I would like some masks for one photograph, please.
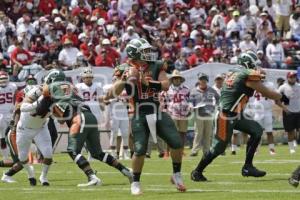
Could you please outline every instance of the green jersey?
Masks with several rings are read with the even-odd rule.
[[[53,104],[53,111],[55,116],[60,117],[67,117],[73,114],[78,111],[78,109],[82,107],[84,105],[84,101],[77,93],[77,91],[73,85],[69,82],[54,82],[49,85],[46,89],[44,87],[44,93],[47,93],[48,96],[50,96]]]
[[[147,87],[146,85],[142,84],[140,80],[137,80],[137,84],[135,84],[133,88],[131,84],[126,84],[125,87],[127,93],[131,98],[130,103],[132,104],[131,107],[132,108],[139,113],[148,113],[146,114],[152,113],[159,108],[159,95],[160,91],[156,91]],[[137,67],[144,75],[150,79],[154,80],[158,80],[159,73],[163,70],[165,70],[166,66],[164,62],[160,61],[152,62],[147,62],[147,65],[143,66],[137,66],[133,63],[129,61],[128,62],[120,65],[116,67],[115,75],[121,76],[119,75],[121,75],[125,72],[131,67]],[[133,112],[132,109],[131,112]]]
[[[225,79],[223,87],[221,91],[220,104],[221,109],[232,112],[237,113],[241,113],[245,107],[250,97],[254,95],[254,91],[253,89],[246,86],[246,82],[249,81],[259,81],[261,80],[261,76],[260,72],[255,70],[250,69],[246,69],[242,68],[244,69],[235,69],[230,72]]]

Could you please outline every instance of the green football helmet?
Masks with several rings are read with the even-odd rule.
[[[52,69],[52,71],[51,69],[45,77],[44,80],[45,85],[46,84],[50,84],[54,82],[63,81],[65,81],[66,77],[64,72],[62,70],[56,69]]]
[[[146,40],[142,38],[138,38],[140,39],[132,39],[126,46],[126,51],[128,58],[135,60],[151,61],[155,61],[157,58],[156,54],[152,51],[152,47],[153,48],[150,43]]]
[[[253,51],[249,50],[243,53],[238,57],[237,64],[238,64],[248,69],[252,69],[256,68],[259,64],[259,61],[257,55]]]

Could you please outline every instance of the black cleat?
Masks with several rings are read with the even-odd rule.
[[[30,178],[28,179],[31,186],[36,186],[37,182],[35,178]]]
[[[196,182],[203,182],[207,181],[207,178],[201,173],[203,172],[199,172],[195,170],[194,169],[191,173],[191,180],[195,181]]]
[[[158,155],[159,158],[163,158],[164,156],[164,152],[160,152]]]
[[[289,184],[295,187],[295,188],[298,187],[300,179],[300,167],[298,167],[292,174],[290,178],[288,180]]]
[[[266,172],[264,171],[259,170],[253,166],[251,165],[252,166],[248,166],[244,165],[242,169],[242,176],[246,177],[250,176],[255,177],[262,177],[266,175]]]
[[[236,155],[236,151],[232,151],[231,154],[232,155]]]

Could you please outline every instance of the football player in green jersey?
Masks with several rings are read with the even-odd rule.
[[[119,78],[108,93],[104,98],[103,101],[107,101],[111,98],[117,97],[123,90],[125,88],[130,98],[131,103],[130,108],[134,110],[134,114],[131,120],[131,125],[134,147],[134,155],[132,159],[133,178],[133,182],[131,185],[131,193],[134,195],[138,195],[142,194],[140,182],[140,178],[143,166],[150,133],[155,135],[155,130],[157,130],[157,134],[171,147],[171,154],[173,165],[173,173],[171,180],[179,191],[184,192],[186,189],[183,183],[181,172],[182,153],[183,147],[179,133],[178,133],[174,123],[168,114],[160,111],[159,106],[159,93],[163,90],[168,90],[169,86],[169,81],[165,71],[167,65],[161,61],[157,60],[155,55],[152,50],[152,46],[144,39],[133,39],[126,45],[126,52],[128,56],[128,61],[115,68],[115,76],[118,76]],[[150,117],[153,117],[151,122]]]
[[[294,170],[291,176],[288,180],[290,185],[295,186],[293,187],[298,187],[300,179],[300,164],[295,171]]]
[[[79,97],[75,88],[70,82],[65,81],[66,77],[62,71],[53,68],[46,76],[44,80],[43,97],[38,104],[37,109],[37,114],[41,115],[50,108],[54,116],[57,117],[59,122],[63,123],[65,122],[69,128],[68,142],[68,146],[67,150],[70,156],[78,166],[88,177],[88,183],[84,184],[80,184],[77,186],[82,187],[102,184],[100,180],[95,174],[86,158],[81,153],[84,143],[86,143],[87,147],[93,158],[103,162],[117,169],[132,182],[132,175],[130,171],[113,157],[107,153],[103,152],[101,148],[99,135],[97,121],[96,117],[92,113],[87,105],[85,105],[83,100]]]
[[[194,181],[207,181],[206,177],[203,174],[204,169],[218,156],[224,152],[231,138],[234,129],[246,133],[250,135],[246,150],[246,156],[245,163],[242,169],[242,176],[264,177],[267,172],[259,170],[253,166],[253,158],[257,147],[261,139],[263,131],[262,127],[255,121],[246,117],[243,113],[244,108],[249,98],[253,95],[255,90],[259,92],[264,96],[271,99],[286,101],[286,97],[265,87],[261,81],[262,75],[259,70],[255,70],[258,60],[256,54],[251,51],[247,51],[238,57],[238,63],[241,67],[231,71],[227,76],[221,91],[220,104],[219,112],[216,114],[214,127],[215,135],[210,151],[203,156],[195,170],[192,171],[191,178]]]

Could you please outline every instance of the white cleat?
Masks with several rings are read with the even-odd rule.
[[[4,173],[3,174],[3,175],[1,179],[2,182],[7,183],[15,183],[16,182],[12,177],[7,175]]]
[[[276,153],[274,149],[270,149],[269,151],[270,155],[276,155]]]
[[[86,187],[93,186],[97,186],[102,184],[102,182],[96,175],[92,175],[89,179],[89,182],[88,183],[80,184],[76,185],[79,187]]]
[[[290,149],[290,154],[295,154],[297,152],[293,149]]]
[[[185,192],[186,190],[186,188],[183,182],[183,180],[182,176],[180,172],[176,172],[178,173],[174,173],[171,178],[171,182],[176,185],[177,190],[181,192]]]
[[[50,186],[49,182],[47,178],[48,177],[40,176],[39,179],[40,183],[44,186]]]
[[[124,160],[131,160],[130,156],[130,152],[128,150],[124,150]]]
[[[141,185],[140,182],[132,182],[131,185],[131,194],[137,196],[138,195],[142,195]]]

